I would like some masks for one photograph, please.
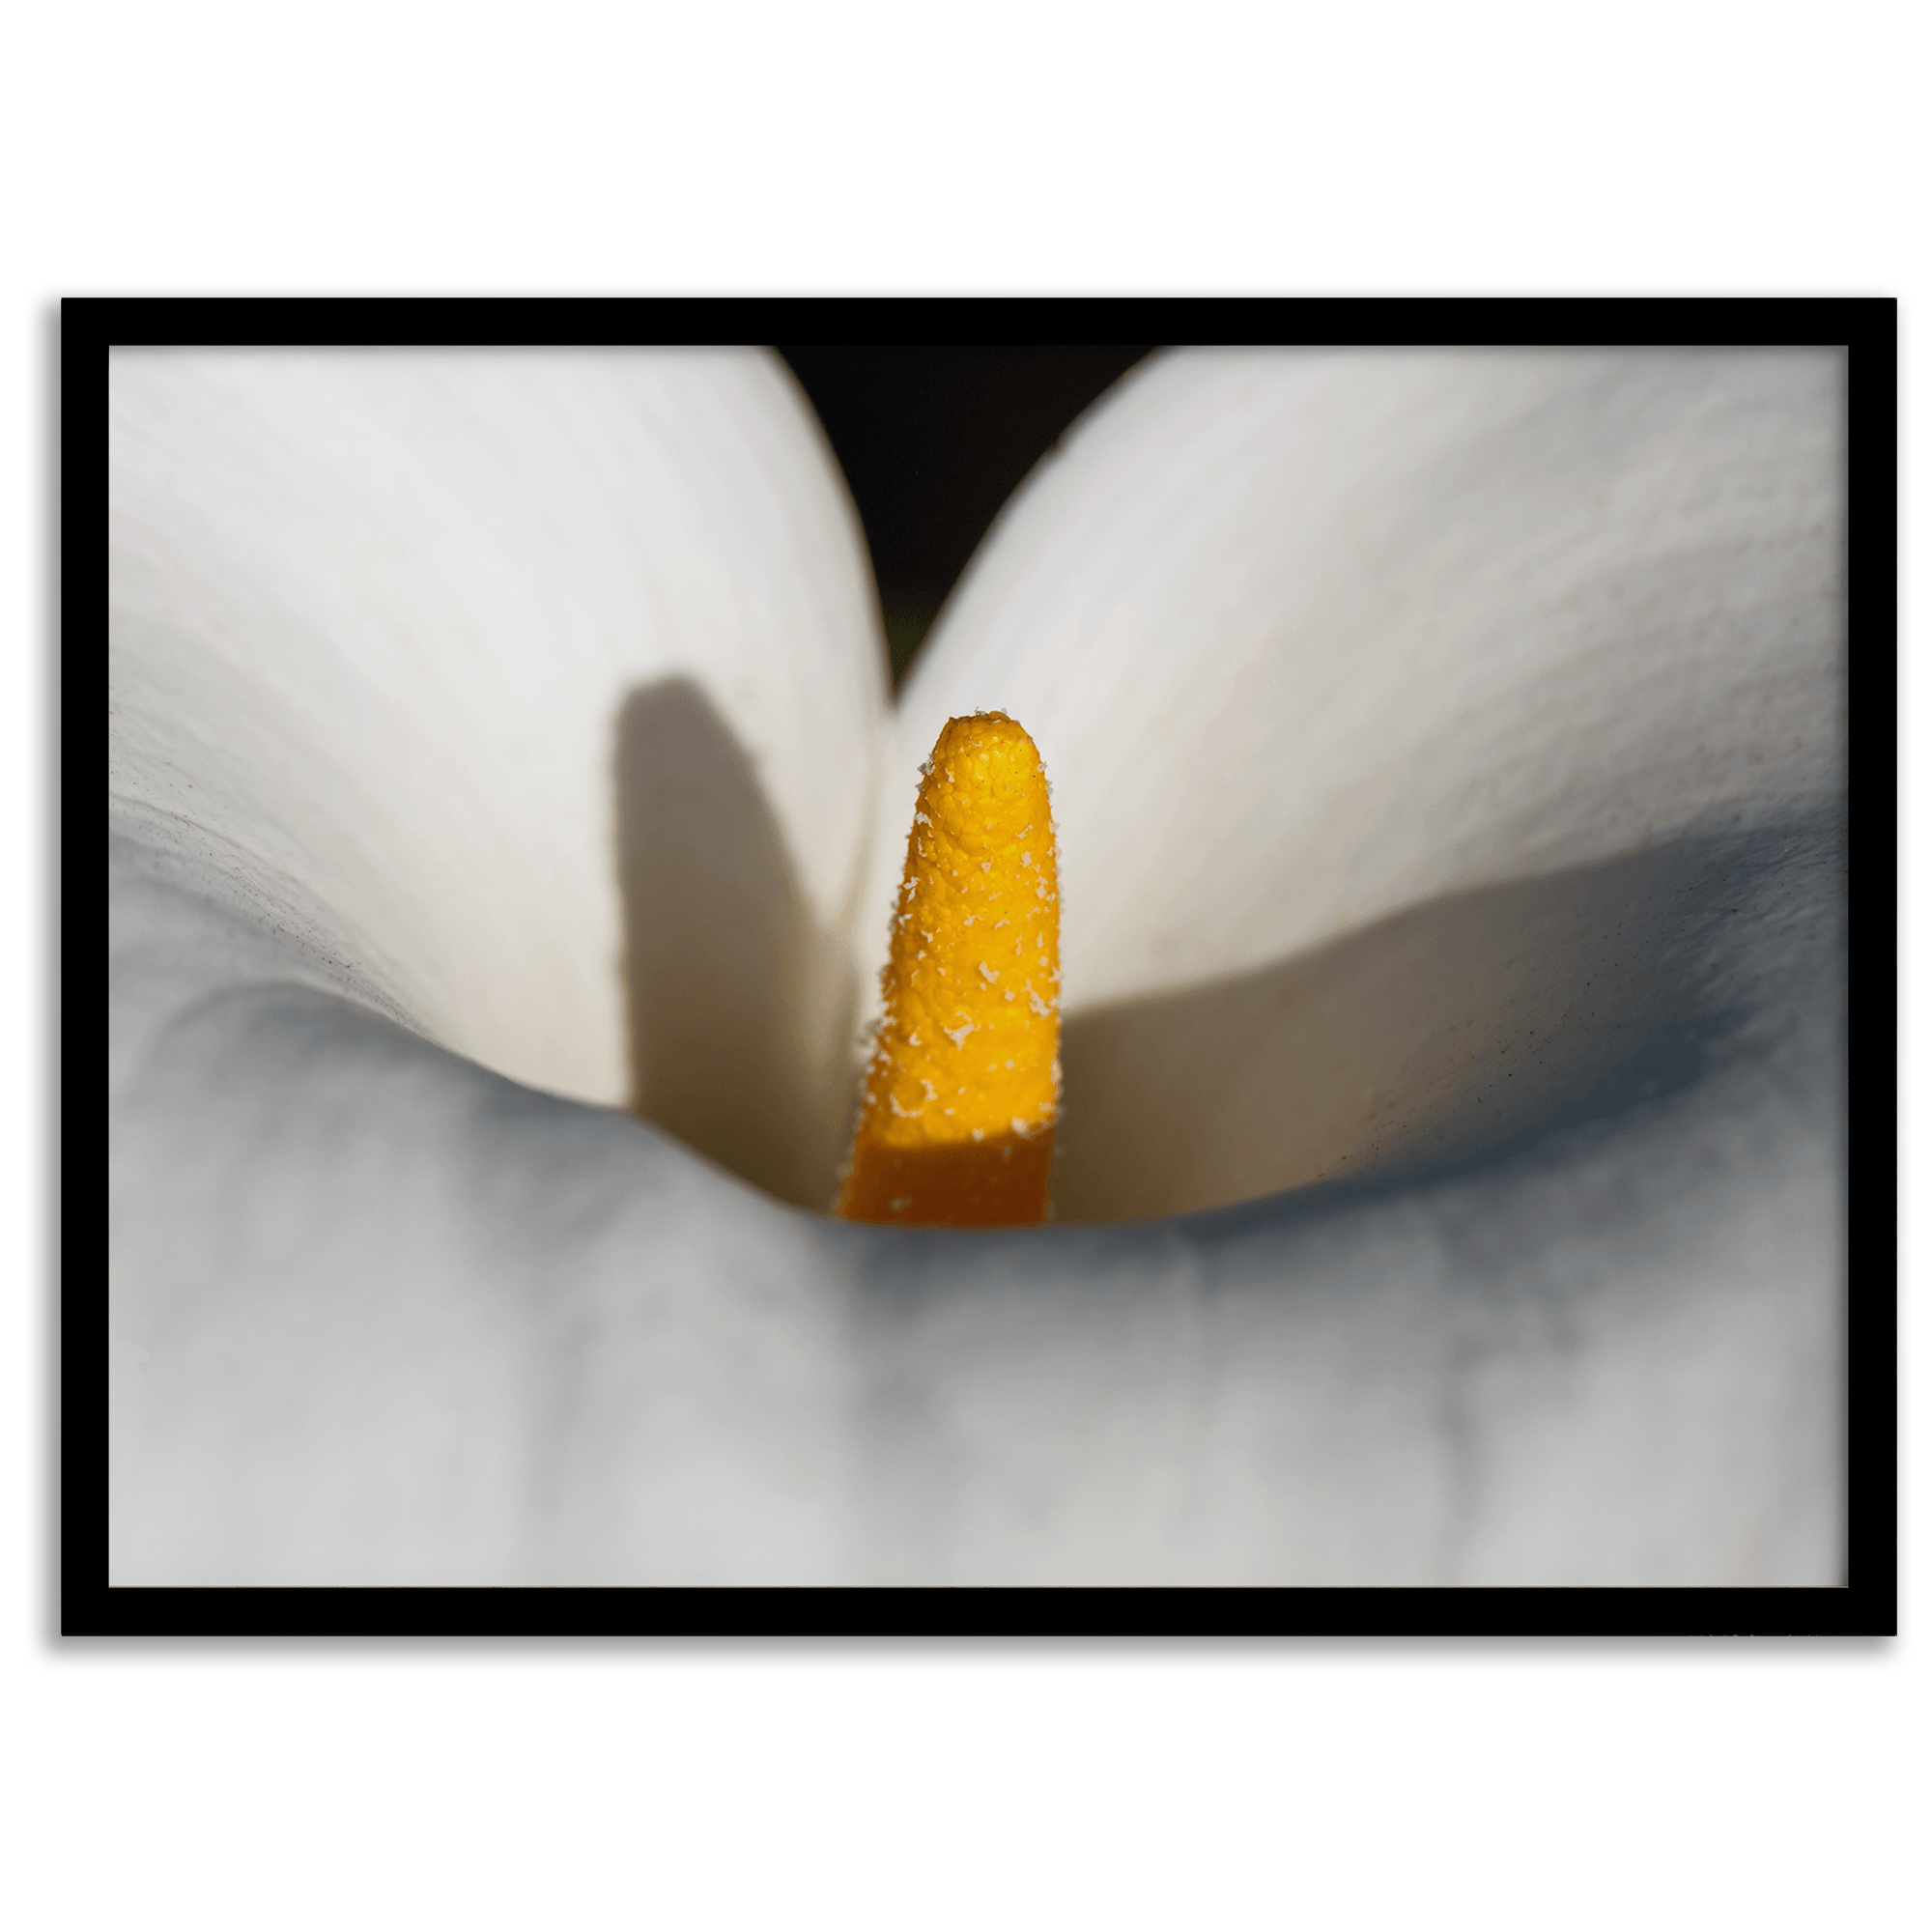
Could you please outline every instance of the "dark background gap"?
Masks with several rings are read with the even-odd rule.
[[[810,398],[843,470],[870,546],[895,688],[982,536],[1014,490],[1088,407],[1150,351],[1150,346],[777,346]]]

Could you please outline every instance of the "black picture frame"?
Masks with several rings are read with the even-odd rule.
[[[1897,1632],[1896,1001],[1895,925],[1897,302],[1888,298],[1010,300],[1006,299],[88,298],[62,302],[48,343],[60,406],[48,473],[58,475],[60,824],[81,824],[79,733],[106,658],[96,636],[105,571],[105,355],[115,345],[599,345],[752,341],[848,347],[1198,342],[1385,346],[1840,346],[1846,351],[1849,484],[1848,714],[1862,885],[1854,904],[1848,1044],[1846,1571],[1842,1588],[993,1589],[114,1588],[107,1584],[105,1304],[97,1260],[103,1167],[90,1117],[73,1104],[99,1037],[93,1014],[69,1002],[61,1010],[59,1227],[51,1243],[49,1556],[58,1577],[51,1617],[63,1638],[582,1636],[1091,1637],[1876,1635]],[[61,957],[75,969],[84,957],[75,841],[63,838]]]

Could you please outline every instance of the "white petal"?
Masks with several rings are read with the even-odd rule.
[[[1677,941],[1690,923],[1733,917],[1736,841],[1818,827],[1842,790],[1842,360],[1835,353],[1451,354],[1197,352],[1155,358],[1092,413],[1008,509],[902,698],[893,801],[916,748],[947,714],[997,703],[1028,724],[1053,775],[1063,882],[1067,1128],[1056,1194],[1070,1219],[1183,1211],[1449,1148],[1535,1138],[1583,1095],[1615,1087],[1625,1102],[1683,1082],[1682,1035],[1716,1025]]]
[[[115,1160],[110,1576],[124,1583],[1830,1583],[1841,1580],[1835,1299],[1813,1294],[1789,1259],[1818,1246],[1818,1176],[1766,1116],[1795,1104],[1774,1091],[1746,1107],[1733,1093],[1431,1192],[1305,1196],[1150,1227],[971,1236],[867,1229],[789,1211],[636,1122],[528,1092],[314,992],[261,985],[223,993],[173,1023],[130,1081]]]
[[[143,1057],[117,1110],[113,1167],[112,1567],[120,1581],[817,1580],[834,1559],[821,1524],[840,1380],[830,1305],[801,1281],[793,1216],[649,1127],[516,1086],[351,1008],[300,988],[230,988],[176,1018]]]
[[[1837,354],[1456,354],[1189,352],[1153,358],[1090,414],[1002,517],[898,704],[898,765],[922,754],[947,715],[996,702],[1025,721],[1048,759],[1068,889],[1064,943],[1068,1006],[1155,990],[1270,961],[1432,895],[1612,857],[1689,827],[1771,824],[1842,787],[1842,357]]]
[[[648,1111],[781,1191],[822,1200],[846,1117],[855,888],[869,831],[884,698],[876,613],[857,522],[809,414],[776,359],[744,352],[601,354],[119,354],[112,359],[112,673],[109,788],[125,831],[175,877],[301,942],[316,971],[453,1050],[535,1087],[615,1105],[638,1085]],[[122,1050],[131,1052],[185,983],[152,965],[142,994],[123,973]]]

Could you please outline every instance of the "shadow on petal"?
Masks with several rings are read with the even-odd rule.
[[[678,676],[631,692],[619,710],[615,738],[617,860],[624,932],[624,980],[632,1109],[781,1199],[819,1210],[827,1207],[851,1123],[855,976],[843,949],[812,921],[753,762],[696,683]]]
[[[1055,1218],[1064,1222],[1143,1219],[1221,1207],[1282,1190],[1364,1176],[1385,1183],[1457,1175],[1509,1156],[1561,1130],[1666,1096],[1696,1080],[1714,1045],[1748,1023],[1751,947],[1778,949],[1791,880],[1788,831],[1690,838],[1613,862],[1440,898],[1240,979],[1067,1016],[1063,1035],[1066,1108],[1055,1181]]]

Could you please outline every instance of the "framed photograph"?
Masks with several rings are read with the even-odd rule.
[[[92,1271],[95,1157],[67,1105],[61,1630],[96,1634],[1880,1634],[1896,1630],[1892,948],[1861,948],[1860,1053],[1849,996],[1848,782],[1856,714],[1869,870],[1891,911],[1897,309],[1891,300],[99,300],[61,314],[65,723],[77,733],[101,658],[91,631],[106,576],[110,930],[106,1288]],[[65,1011],[69,1075],[95,1022]]]

